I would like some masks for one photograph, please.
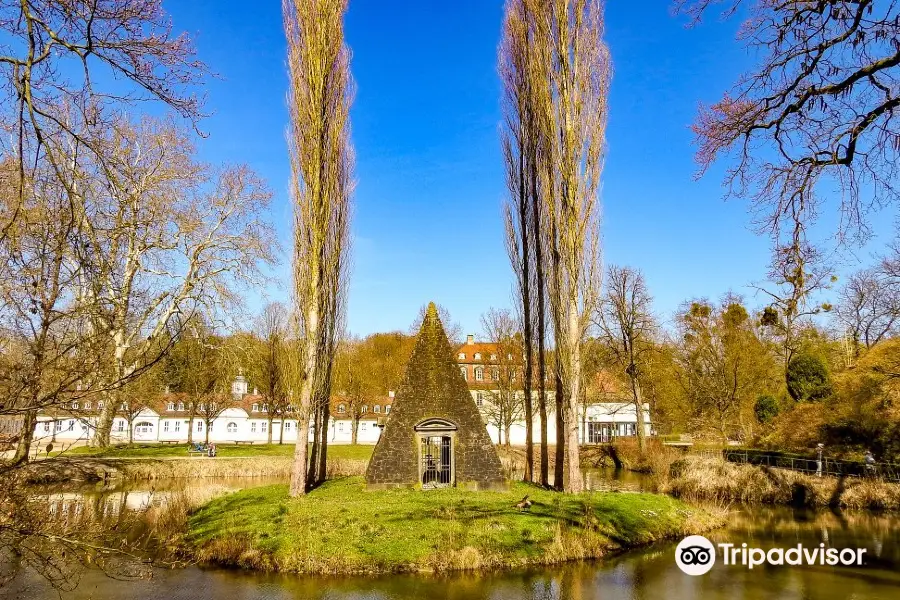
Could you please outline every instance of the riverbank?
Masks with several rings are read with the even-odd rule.
[[[570,495],[548,491],[534,485],[513,483],[509,492],[469,492],[453,488],[424,492],[416,490],[366,491],[362,477],[352,477],[329,481],[301,499],[289,499],[286,485],[249,489],[214,500],[191,515],[185,540],[188,551],[200,563],[260,570],[312,574],[365,574],[490,569],[552,564],[598,557],[665,539],[703,532],[721,525],[722,519],[666,496],[631,493],[589,493]],[[526,494],[535,502],[529,511],[518,511],[514,505]]]
[[[116,446],[101,450],[93,448],[73,449],[63,454],[35,461],[23,467],[18,474],[22,482],[30,484],[45,484],[176,479],[187,478],[246,477],[289,477],[293,461],[294,445],[218,446],[218,456],[213,458],[202,455],[190,456],[184,446],[139,445],[135,446]],[[354,445],[336,445],[329,448],[327,477],[340,477],[364,474],[372,450],[372,446]]]
[[[700,501],[780,504],[812,508],[829,507],[852,509],[900,510],[900,485],[879,480],[854,477],[818,477],[783,469],[726,462],[722,459],[688,455],[672,463],[666,477],[660,477],[659,491],[666,493],[690,502]]]

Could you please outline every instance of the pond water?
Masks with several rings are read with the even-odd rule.
[[[853,598],[858,600],[900,598],[900,516],[859,512],[838,514],[777,507],[736,507],[726,527],[709,535],[713,543],[726,542],[763,548],[794,547],[799,543],[810,549],[823,543],[836,548],[866,548],[866,562],[862,567],[798,566],[747,567],[721,565],[721,558],[708,574],[694,578],[681,572],[675,564],[675,543],[662,544],[602,561],[531,570],[481,574],[466,573],[443,577],[409,575],[372,578],[330,578],[266,575],[230,570],[193,568],[157,571],[151,580],[126,582],[110,580],[98,572],[88,571],[74,592],[62,594],[63,598],[101,600],[127,598],[189,600],[239,598],[243,600],[277,600],[299,598],[330,600],[482,599],[487,600],[527,599],[532,600],[639,600],[648,599],[684,600],[696,598],[760,600],[771,598],[822,600]],[[57,596],[54,591],[35,577],[21,576],[3,594],[28,600]],[[596,487],[610,486],[625,490],[642,488],[642,479],[634,474],[599,472],[592,475]],[[247,487],[248,481],[228,481],[228,487]],[[272,481],[251,480],[250,486]]]

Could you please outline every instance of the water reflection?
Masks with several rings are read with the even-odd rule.
[[[466,573],[447,577],[406,575],[371,578],[331,578],[263,575],[246,572],[195,568],[157,572],[151,581],[117,582],[89,570],[74,593],[63,594],[62,598],[105,600],[124,598],[191,600],[234,598],[244,600],[283,600],[299,598],[321,600],[409,600],[422,598],[456,600],[649,600],[653,599],[684,600],[693,598],[759,600],[774,598],[811,600],[854,599],[859,600],[892,599],[900,598],[900,517],[867,513],[837,513],[765,507],[735,509],[727,527],[710,535],[714,542],[744,543],[763,548],[797,546],[816,547],[821,541],[832,547],[867,548],[867,563],[862,567],[758,567],[750,571],[746,567],[717,564],[710,573],[700,577],[685,576],[674,564],[674,543],[660,545],[600,562],[564,565],[551,568],[490,574]],[[7,592],[13,597],[30,600],[57,595],[41,580],[22,576]],[[603,473],[598,471],[594,483],[628,491],[641,488],[643,478],[611,477],[601,480]],[[216,481],[217,486],[247,487],[248,481]],[[131,489],[126,494],[150,491]],[[155,495],[166,489],[153,489]]]

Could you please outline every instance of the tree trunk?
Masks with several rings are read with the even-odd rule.
[[[210,420],[205,420],[204,418],[205,432],[205,444],[208,445],[209,443],[210,426],[211,422]]]
[[[308,457],[307,474],[307,489],[311,489],[317,480],[317,473],[321,434],[321,409],[317,399],[314,404],[313,427],[313,439],[310,453]]]
[[[37,423],[37,411],[30,410],[26,412],[23,418],[22,433],[18,442],[15,453],[11,461],[13,466],[20,466],[28,461],[34,435],[34,431]],[[55,421],[52,425],[55,434]]]
[[[330,415],[329,403],[326,400],[323,405],[322,412],[322,425],[320,431],[319,465],[318,472],[317,483],[321,484],[327,479],[327,447],[328,449],[327,439],[328,423]]]
[[[129,434],[129,445],[133,445],[133,439],[134,425],[133,420],[128,420]]]
[[[561,490],[564,488],[565,453],[566,439],[566,417],[565,413],[567,404],[561,375],[557,365],[555,377],[555,386],[556,390],[555,399],[556,446],[555,451],[554,482],[554,488]]]
[[[188,422],[188,437],[187,441],[190,446],[193,442],[193,423],[194,417],[190,415]]]
[[[100,418],[94,436],[94,445],[101,448],[109,447],[111,434],[116,411],[118,406],[118,396],[114,393],[107,394],[107,401],[101,410]]]
[[[351,445],[357,445],[358,441],[358,431],[359,419],[358,415],[354,414],[352,418],[351,425]]]
[[[279,436],[279,440],[278,444],[283,446],[283,435],[285,427],[285,424],[287,421],[284,415],[282,413],[281,420]]]
[[[505,435],[505,445],[508,449],[511,445],[510,437],[511,427],[511,423],[507,422],[505,426],[504,437]]]
[[[568,322],[569,338],[569,377],[564,418],[566,429],[565,443],[566,469],[568,474],[566,491],[572,493],[580,493],[584,488],[584,483],[580,463],[579,429],[578,408],[581,402],[581,344],[577,305],[572,304],[569,308]]]
[[[643,398],[641,388],[636,376],[630,376],[633,393],[633,397],[636,413],[636,433],[638,441],[639,452],[643,457],[646,451],[646,445],[643,408]]]
[[[313,402],[314,382],[317,365],[317,353],[319,337],[319,291],[312,294],[305,321],[307,325],[303,342],[303,358],[302,371],[303,379],[299,396],[299,404],[298,437],[295,445],[294,460],[291,473],[290,496],[294,497],[305,494],[308,488],[307,472],[308,466],[308,447],[309,421],[314,409]],[[311,272],[318,272],[318,268],[315,264]]]
[[[272,439],[273,431],[272,433],[273,422],[273,418],[271,414],[267,413],[268,418],[267,421],[268,422],[267,427],[268,436],[267,437],[267,444],[270,445],[272,444]]]

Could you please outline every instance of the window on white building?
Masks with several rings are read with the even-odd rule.
[[[376,404],[375,406],[374,404],[373,412],[376,413],[380,413],[381,411],[381,406]]]
[[[139,435],[152,434],[153,423],[149,422],[139,422],[136,427],[136,431]]]
[[[199,420],[197,422],[196,432],[202,432],[203,426],[203,422]]]
[[[341,432],[342,432],[344,428],[344,424],[341,420],[339,423],[338,421],[338,431]]]
[[[180,427],[181,423],[180,421],[175,421],[174,426],[174,430],[176,433],[180,431]]]
[[[120,419],[117,423],[117,428],[118,432],[123,432],[125,429],[125,421]]]
[[[491,372],[492,379],[495,381],[499,381],[499,369],[495,368],[493,368]]]
[[[164,433],[168,433],[169,432],[170,424],[168,420],[164,420],[166,421],[163,421],[163,429]]]
[[[289,431],[291,428],[291,423],[289,422],[284,422],[284,423],[283,427],[284,431]]]
[[[366,422],[362,422],[361,425],[361,429],[362,431],[366,431],[367,429],[367,424]]]
[[[481,392],[477,392],[476,395],[476,404],[480,409],[483,405],[484,400],[483,393]]]
[[[237,424],[233,422],[229,422],[227,426],[227,432],[230,433],[236,433],[237,431]]]
[[[50,431],[50,421],[45,421],[44,424],[44,431],[45,433],[49,433]]]
[[[265,422],[261,423],[261,431],[262,433],[266,433],[267,431],[267,424],[268,423]]]
[[[479,367],[475,367],[475,380],[478,381],[483,381],[484,377],[483,368]]]
[[[460,367],[460,371],[462,376],[464,380],[467,380],[467,368],[465,367]]]
[[[255,421],[251,422],[251,433],[256,433],[257,425]]]
[[[81,423],[81,427],[82,431],[86,431],[88,430],[88,426],[86,422],[82,421]]]

